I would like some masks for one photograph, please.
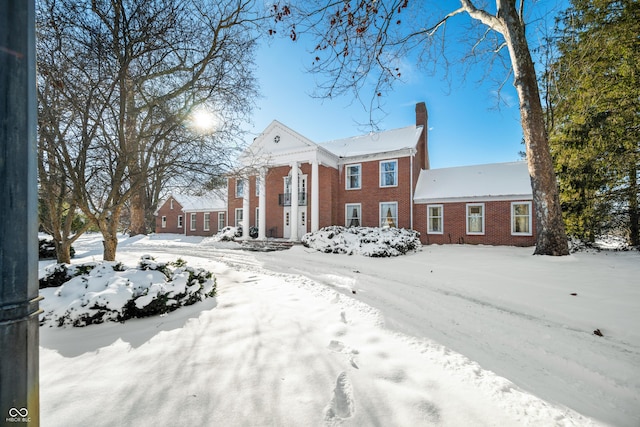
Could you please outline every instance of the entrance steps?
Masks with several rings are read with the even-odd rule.
[[[296,243],[289,240],[282,239],[278,239],[256,240],[250,239],[252,240],[241,240],[241,249],[251,251],[255,251],[264,252],[285,250],[290,248]]]

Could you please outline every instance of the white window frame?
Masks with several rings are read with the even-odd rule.
[[[218,212],[218,231],[220,231],[226,226],[225,222],[226,218],[226,212]]]
[[[427,234],[443,234],[444,230],[444,204],[427,204]],[[440,231],[432,229],[432,218],[439,218]],[[439,209],[439,216],[431,216],[431,208],[435,208]]]
[[[203,231],[210,231],[210,216],[211,218],[210,212],[206,212],[204,213],[203,214]]]
[[[466,206],[466,235],[485,235],[485,223],[486,211],[484,203],[467,203]],[[470,207],[481,207],[482,211],[481,218],[482,230],[481,232],[471,231],[469,230],[470,214]]]
[[[348,203],[346,204],[345,205],[345,227],[350,227],[350,217],[349,212],[353,210],[353,208],[356,208],[359,216],[358,217],[359,226],[362,226],[362,210],[361,203]]]
[[[398,187],[398,162],[397,158],[392,160],[383,160],[379,162],[379,184],[380,188]],[[394,184],[390,184],[388,185],[384,183],[383,177],[387,172],[383,170],[383,164],[387,163],[391,163],[395,164],[394,171],[393,170],[394,176]]]
[[[395,226],[392,228],[398,228],[398,202],[396,201],[390,201],[388,202],[380,202],[379,205],[379,226],[383,228],[385,227],[386,217],[386,213],[387,212],[383,213],[383,205],[395,205]]]
[[[515,236],[532,236],[532,201],[518,201],[511,203],[511,234]],[[516,225],[516,221],[515,206],[519,205],[527,205],[528,207],[528,232],[519,232],[515,231]]]
[[[237,178],[235,184],[235,197],[238,198],[243,198],[244,194],[245,186],[245,181],[242,179]]]
[[[161,219],[161,228],[166,228],[167,224],[167,221],[166,216],[162,216]]]
[[[173,210],[174,208],[174,200],[172,197],[170,200],[170,209]]]
[[[197,213],[193,212],[195,213],[190,213],[190,231],[195,231],[197,228]]]
[[[360,190],[362,187],[362,166],[361,162],[356,164],[351,164],[345,165],[345,190]],[[351,187],[350,184],[351,181],[349,177],[354,176],[349,173],[351,167],[358,167],[358,186]]]
[[[182,215],[178,215],[177,220],[177,228],[183,228],[183,217]]]
[[[240,227],[239,223],[243,221],[243,208],[236,208],[235,211],[235,218],[234,216],[235,224],[234,222],[235,227]]]

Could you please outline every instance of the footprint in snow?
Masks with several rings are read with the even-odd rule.
[[[341,311],[340,316],[341,314],[341,319],[342,323],[347,323],[346,316],[345,312],[343,311]]]
[[[350,347],[345,345],[343,342],[335,340],[331,340],[327,348],[332,351],[334,352],[348,354],[359,354],[359,351]]]
[[[355,401],[353,395],[353,388],[347,376],[346,372],[341,372],[336,379],[336,385],[331,399],[325,410],[325,421],[327,425],[337,425],[340,421],[351,417],[355,411]]]

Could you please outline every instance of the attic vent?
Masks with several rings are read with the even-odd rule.
[[[278,135],[276,135],[273,140],[275,144],[279,143],[280,139],[280,136]]]

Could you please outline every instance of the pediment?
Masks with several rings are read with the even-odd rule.
[[[269,159],[294,153],[312,150],[316,150],[318,145],[302,135],[279,122],[275,119],[261,134],[257,136],[249,147],[245,151],[242,157],[246,159],[253,158]]]

